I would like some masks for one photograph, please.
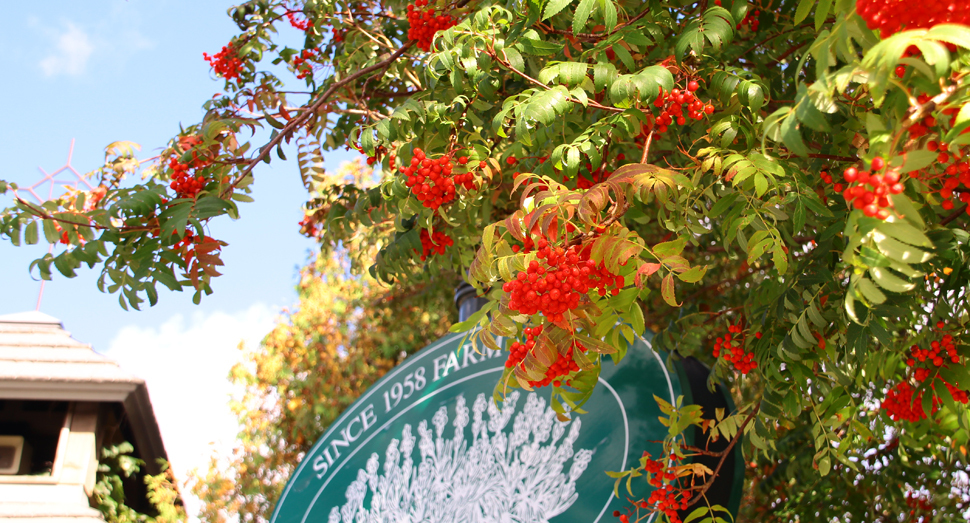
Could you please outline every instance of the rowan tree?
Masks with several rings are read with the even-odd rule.
[[[695,411],[664,406],[674,427],[695,426],[744,446],[755,486],[747,510],[841,520],[958,519],[966,501],[958,483],[968,440],[967,234],[970,29],[966,1],[932,0],[920,5],[882,0],[656,0],[352,1],[253,0],[229,10],[241,33],[208,59],[225,92],[205,102],[202,122],[180,129],[140,184],[122,181],[138,168],[131,151],[111,150],[96,191],[74,193],[39,207],[20,201],[1,215],[0,230],[14,243],[63,242],[67,247],[34,263],[41,277],[50,278],[52,266],[69,277],[81,263],[103,268],[99,285],[130,307],[157,300],[156,285],[210,293],[223,244],[206,233],[210,220],[239,217],[257,166],[295,143],[300,172],[310,194],[301,230],[319,236],[324,258],[351,243],[352,268],[396,288],[433,280],[441,273],[464,275],[490,303],[458,330],[478,327],[476,341],[495,348],[497,336],[516,336],[497,395],[512,387],[544,387],[561,414],[583,404],[600,366],[624,355],[625,338],[648,327],[657,333],[654,346],[676,357],[698,355],[713,364],[711,379],[730,383],[739,409],[704,422]],[[661,456],[643,457],[639,468],[616,474],[646,474],[657,488],[647,500],[632,496],[627,522],[658,512],[673,522],[685,506],[701,506],[709,518],[723,513],[702,507],[712,474],[689,463],[705,449],[690,447],[674,429]],[[364,153],[377,181],[326,181],[322,155],[344,146]],[[276,38],[285,30],[301,33],[303,47],[287,47]],[[265,142],[248,138],[259,125],[273,130]],[[267,71],[269,62],[289,68],[285,76]]]

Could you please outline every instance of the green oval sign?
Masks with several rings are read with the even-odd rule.
[[[475,352],[464,334],[445,337],[410,357],[376,383],[336,421],[307,454],[286,485],[272,517],[272,523],[429,522],[610,522],[613,510],[622,509],[628,502],[613,496],[613,481],[603,473],[633,467],[645,449],[658,456],[667,429],[656,420],[661,414],[652,394],[674,403],[682,388],[677,375],[669,373],[646,339],[637,339],[618,366],[605,359],[598,384],[580,416],[574,413],[569,422],[559,422],[548,404],[548,392],[516,390],[496,405],[491,393],[501,376],[508,353],[496,351]]]

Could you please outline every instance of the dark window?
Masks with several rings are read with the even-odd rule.
[[[22,457],[21,473],[31,475],[49,475],[53,467],[60,433],[64,423],[69,403],[64,401],[16,400],[7,399],[0,402],[0,435],[9,436],[22,436],[24,440],[24,451]],[[0,468],[2,468],[6,453],[0,448]],[[13,447],[10,447],[9,460],[13,460]]]

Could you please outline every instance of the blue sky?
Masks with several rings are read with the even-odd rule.
[[[142,144],[142,157],[149,157],[178,131],[179,123],[190,124],[202,118],[201,103],[221,90],[222,82],[213,79],[201,53],[219,51],[237,29],[226,14],[229,3],[170,0],[90,1],[15,2],[5,7],[5,31],[0,34],[0,67],[4,72],[4,125],[0,127],[0,178],[27,186],[41,177],[38,167],[50,172],[65,164],[72,138],[75,142],[72,164],[81,173],[94,169],[102,162],[104,145],[121,139]],[[241,220],[212,223],[212,235],[230,244],[223,250],[224,274],[213,282],[215,293],[193,306],[190,293],[162,293],[158,306],[140,311],[123,312],[115,296],[97,291],[97,270],[82,270],[74,280],[57,275],[45,287],[41,311],[60,319],[75,338],[114,358],[146,378],[161,422],[184,424],[186,420],[214,424],[204,412],[225,406],[225,374],[238,353],[234,348],[241,340],[253,345],[269,329],[280,308],[294,304],[296,273],[315,245],[297,233],[305,194],[295,162],[283,163],[276,159],[271,166],[261,165],[255,173],[255,203],[243,204]],[[34,310],[40,285],[27,271],[30,261],[44,254],[48,246],[16,247],[0,241],[0,315]],[[192,437],[162,423],[167,447],[193,445]],[[195,435],[196,443],[225,436],[229,420],[221,410],[221,429]],[[326,168],[333,169],[350,154],[329,155]],[[191,408],[202,417],[179,420],[176,413]],[[0,206],[9,206],[10,198],[0,196]]]

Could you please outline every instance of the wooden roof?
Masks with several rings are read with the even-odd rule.
[[[112,402],[122,403],[134,434],[133,444],[139,449],[150,473],[157,474],[155,459],[167,457],[144,380],[124,370],[114,361],[95,352],[91,346],[75,340],[63,327],[60,320],[40,312],[27,312],[0,316],[0,399],[13,399]]]

